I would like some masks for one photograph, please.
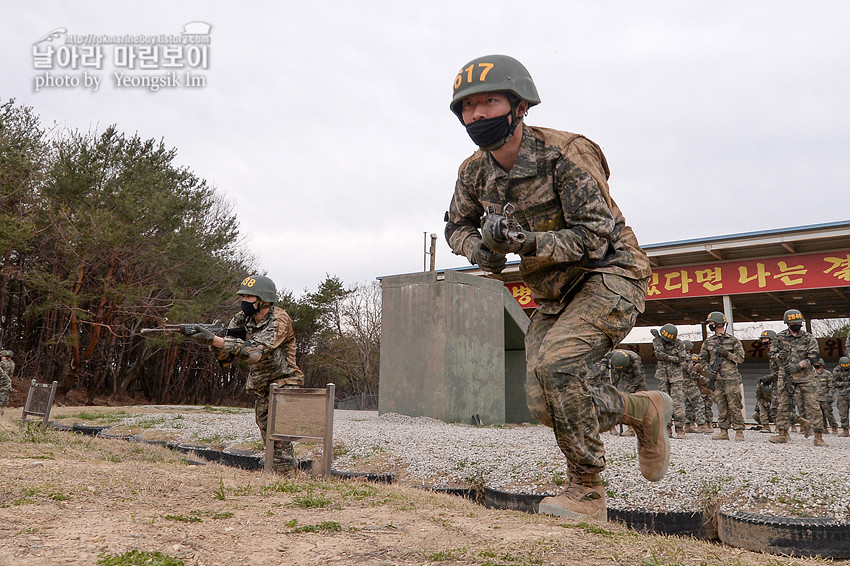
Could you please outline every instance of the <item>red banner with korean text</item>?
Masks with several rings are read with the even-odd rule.
[[[850,286],[850,251],[800,255],[734,262],[720,262],[709,264],[652,270],[647,300],[751,293]]]
[[[789,256],[755,260],[723,262],[653,270],[650,281],[647,300],[739,294],[800,289],[811,289],[850,286],[850,251],[843,251]],[[531,292],[523,282],[504,283],[522,308],[536,308]]]

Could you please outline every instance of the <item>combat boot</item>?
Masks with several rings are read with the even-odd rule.
[[[735,441],[745,441],[744,431],[742,430],[736,430],[735,433]]]
[[[684,430],[685,433],[696,433],[697,429],[694,423],[689,423],[685,425]]]
[[[787,443],[789,439],[787,430],[777,429],[777,435],[771,436],[768,440],[772,443]]]
[[[828,445],[823,439],[822,432],[814,432],[814,437],[813,444],[814,446],[818,446],[827,447]]]
[[[807,438],[812,435],[813,429],[812,425],[809,420],[802,418],[799,419],[800,427],[800,432],[803,433],[805,438]]]
[[[667,434],[668,438],[674,438],[674,433],[673,428],[672,426],[668,426],[666,427],[667,431]]]
[[[794,432],[794,433],[798,432],[798,426],[795,424],[791,424],[789,430],[790,432]]]
[[[697,432],[704,433],[711,433],[713,430],[710,424],[706,423],[704,423],[697,428]]]
[[[714,440],[729,440],[728,429],[721,429],[721,431],[715,435],[711,437]]]
[[[631,426],[635,431],[638,442],[638,451],[639,467],[643,476],[650,481],[660,481],[666,473],[670,458],[670,445],[666,430],[672,418],[673,404],[671,397],[666,393],[658,391],[642,391],[631,394],[621,394],[625,402],[625,407],[621,422]]]
[[[600,473],[591,474],[587,473],[574,474],[570,473],[570,482],[564,491],[556,496],[543,498],[539,503],[538,512],[561,517],[574,518],[582,520],[607,521],[606,494]]]
[[[833,426],[832,429],[832,434],[836,435],[840,434],[838,432],[838,428],[837,426]]]
[[[680,426],[676,426],[675,428],[676,430],[676,434],[675,438],[680,439],[684,439],[685,437],[685,432],[684,428]]]
[[[850,428],[842,428],[842,433],[839,435],[842,437],[850,437]]]

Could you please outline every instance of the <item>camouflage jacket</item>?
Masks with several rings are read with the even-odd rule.
[[[719,368],[714,379],[718,380],[733,380],[740,381],[740,375],[736,366],[744,361],[745,355],[741,341],[726,332],[720,335],[711,335],[704,341],[699,354],[700,365],[709,376],[713,368]],[[729,353],[725,358],[717,353],[722,349]]]
[[[834,388],[838,395],[844,397],[850,397],[850,369],[842,369],[841,367],[837,367],[832,372]]]
[[[454,253],[472,258],[480,239],[480,220],[488,205],[500,214],[505,204],[512,203],[516,206],[515,218],[524,228],[537,233],[537,248],[534,255],[521,256],[520,274],[542,313],[558,314],[591,271],[619,275],[634,283],[615,290],[643,312],[650,268],[648,259],[620,210],[609,194],[607,161],[598,145],[580,135],[523,124],[521,144],[515,165],[506,173],[488,152],[477,151],[460,166],[454,193],[446,219],[445,236]]]
[[[673,341],[667,341],[660,336],[653,339],[653,348],[655,356],[658,361],[656,365],[656,378],[661,379],[665,379],[672,382],[684,380],[684,369],[687,361],[690,357],[687,352],[683,341],[677,338]]]
[[[14,361],[10,359],[0,360],[0,392],[5,391],[11,391],[12,387],[11,380],[15,367]]]
[[[282,307],[272,306],[264,318],[258,323],[241,312],[234,316],[227,328],[244,328],[246,332],[246,340],[230,336],[224,338],[224,345],[218,355],[218,359],[224,366],[236,359],[242,359],[249,364],[249,373],[246,385],[247,390],[262,393],[268,389],[270,384],[303,386],[304,378],[303,374],[296,364],[296,343],[295,334],[291,319]]]
[[[778,332],[777,338],[773,342],[771,348],[771,355],[777,359],[780,379],[787,378],[785,366],[789,364],[793,367],[791,377],[792,383],[813,383],[815,379],[814,363],[819,359],[819,347],[816,339],[811,333],[801,329],[797,336],[792,335],[788,329]]]
[[[646,390],[645,373],[642,361],[638,354],[629,350],[624,350],[629,358],[629,364],[622,369],[612,368],[612,383],[615,387],[622,382],[622,390],[627,393],[633,393],[639,391]]]
[[[823,369],[819,372],[815,371],[815,376],[817,388],[817,392],[818,400],[824,402],[831,402],[834,395],[834,386],[832,373],[825,369]]]

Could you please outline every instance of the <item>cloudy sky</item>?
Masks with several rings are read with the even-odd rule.
[[[694,1],[566,0],[547,2],[387,1],[235,2],[231,1],[59,2],[31,1],[6,4],[0,27],[2,34],[0,97],[33,106],[45,126],[97,132],[110,125],[178,148],[178,161],[212,184],[234,207],[249,248],[279,286],[296,291],[314,290],[327,273],[352,284],[423,269],[424,233],[438,233],[437,268],[469,265],[464,258],[452,255],[441,235],[459,163],[476,148],[448,108],[455,73],[470,59],[490,53],[510,54],[524,63],[535,80],[543,102],[529,113],[528,123],[581,133],[602,145],[612,169],[611,192],[643,244],[846,220],[850,209],[850,1]],[[101,62],[59,64],[57,53],[48,69],[33,54],[34,45],[52,31],[65,28],[55,39],[38,42],[36,50],[62,45],[67,36],[179,36],[190,21],[211,24],[205,60],[184,61],[177,74],[185,81],[186,70],[207,84],[201,87],[175,86],[157,90],[116,84],[116,77],[167,75],[162,60],[146,70],[117,67],[116,45],[104,45]],[[61,76],[85,82],[85,74],[102,80],[98,88],[55,86]],[[35,88],[39,78],[55,84]]]

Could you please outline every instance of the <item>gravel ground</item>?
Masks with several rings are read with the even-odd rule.
[[[712,440],[710,435],[690,434],[684,439],[671,439],[671,464],[665,479],[652,484],[643,479],[637,467],[636,439],[603,434],[607,455],[607,468],[603,475],[607,483],[609,508],[667,511],[695,511],[711,507],[793,517],[827,517],[850,523],[850,438],[824,435],[829,447],[817,448],[800,434],[792,433],[789,444],[775,445],[767,442],[770,435],[747,429],[745,442]],[[384,473],[393,471],[400,482],[437,487],[484,486],[512,493],[555,494],[566,473],[565,459],[556,445],[551,429],[540,425],[474,426],[390,413],[379,416],[376,411],[336,411],[334,418],[335,470]],[[206,413],[174,412],[182,407],[153,407],[144,408],[154,412],[129,418],[118,424],[137,424],[166,431],[178,431],[182,441],[213,443],[231,447],[260,441],[252,411],[229,409]],[[299,457],[314,445],[299,445]]]

